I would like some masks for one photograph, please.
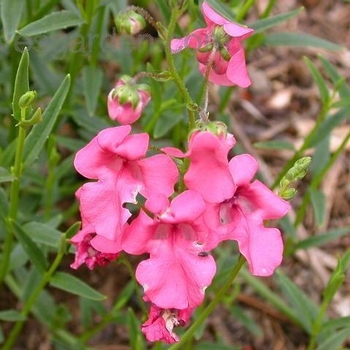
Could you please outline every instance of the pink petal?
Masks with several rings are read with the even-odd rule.
[[[290,204],[278,196],[259,180],[255,180],[249,187],[245,188],[239,189],[239,197],[244,197],[246,201],[249,201],[251,206],[255,208],[255,210],[259,212],[259,214],[263,220],[278,219],[282,217],[287,214],[290,209]]]
[[[230,160],[229,165],[229,169],[231,174],[234,181],[237,186],[242,186],[250,184],[251,181],[257,172],[258,170],[258,163],[254,157],[249,154],[243,154],[235,156]]]
[[[134,203],[137,192],[138,186],[131,182],[128,178],[127,173],[115,180],[107,180],[91,183],[84,184],[79,190],[80,210],[87,222],[94,227],[96,233],[104,237],[113,241],[119,241],[122,234],[127,220],[131,215],[129,211],[123,207],[123,203]]]
[[[115,254],[120,253],[121,249],[121,245],[114,241],[105,238],[105,237],[98,235],[97,235],[93,238],[92,238],[90,242],[92,247],[96,250],[103,253]]]
[[[187,156],[185,153],[178,149],[174,147],[165,147],[161,148],[161,151],[170,156],[177,158],[183,158]]]
[[[156,193],[160,193],[169,196],[174,192],[174,186],[178,179],[179,173],[177,167],[172,159],[166,155],[160,154],[147,158],[143,159],[138,162],[139,170],[142,176],[143,187],[140,191],[141,194],[147,198],[151,195]]]
[[[202,7],[202,12],[205,20],[208,26],[209,25],[213,24],[219,25],[223,25],[226,23],[230,23],[230,21],[216,12],[207,2],[203,2]]]
[[[224,86],[231,86],[235,85],[232,81],[227,78],[226,73],[226,72],[223,74],[218,74],[211,70],[209,76],[209,82],[210,82],[217,85]],[[206,65],[199,63],[198,65],[200,73],[204,76],[205,76],[206,69]]]
[[[122,127],[109,128],[102,131],[95,137],[84,147],[78,151],[75,157],[74,164],[77,171],[82,175],[90,179],[97,179],[108,175],[111,171],[120,167],[120,160],[114,157],[114,154],[102,148],[98,138],[100,137],[105,138],[114,143],[122,143],[125,138],[131,131],[131,126],[120,126]]]
[[[243,47],[240,48],[240,49],[233,54],[229,62],[226,74],[228,79],[234,84],[244,88],[248,87],[251,83],[248,73],[245,60],[245,55]]]
[[[233,22],[231,22],[223,25],[224,31],[232,37],[236,37],[242,40],[250,36],[254,31],[254,30],[245,26],[243,26]]]
[[[158,223],[152,219],[142,210],[141,210],[135,220],[132,221],[129,227],[127,227],[123,234],[122,239],[122,247],[127,253],[137,255],[142,254],[148,252],[153,243],[154,233],[157,228]]]
[[[189,35],[179,39],[172,39],[171,42],[171,50],[173,54],[183,50],[183,49],[187,48],[198,49],[204,46],[209,42],[211,41],[211,37],[212,36],[208,35],[208,32],[206,28],[200,28],[190,33]]]
[[[170,210],[165,212],[161,217],[163,222],[172,222],[176,223],[183,222],[188,222],[192,223],[202,214],[203,214],[206,208],[206,205],[200,194],[195,191],[188,190],[183,192],[172,200],[170,207]]]
[[[136,271],[136,277],[138,281],[144,288],[146,297],[153,303],[162,308],[169,309],[182,309],[196,307],[202,303],[204,296],[204,290],[211,282],[216,270],[215,262],[212,256],[198,256],[199,250],[192,242],[192,240],[187,240],[180,231],[184,228],[179,227],[177,232],[170,232],[169,236],[161,239],[154,240],[149,259],[141,262]]]
[[[116,155],[127,160],[135,160],[144,157],[148,149],[149,137],[147,133],[143,133],[130,135],[126,135],[121,142],[115,139],[117,128],[110,128],[104,130],[99,133],[98,138],[98,142],[102,150],[111,154]],[[131,127],[128,125],[117,127],[118,128]]]
[[[232,197],[235,190],[235,186],[228,168],[228,162],[227,158],[228,152],[234,143],[234,139],[217,136],[209,132],[197,132],[192,135],[189,142],[190,164],[189,168],[184,177],[185,184],[189,189],[197,191],[203,196],[204,200],[210,203],[219,203]]]
[[[276,228],[266,228],[258,224],[254,227],[254,222],[249,222],[250,230],[248,237],[237,237],[236,240],[238,241],[239,249],[246,258],[248,262],[249,268],[252,274],[256,276],[268,276],[272,275],[276,267],[277,267],[281,264],[283,256],[283,243],[280,231]]]

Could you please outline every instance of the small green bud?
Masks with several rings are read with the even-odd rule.
[[[207,52],[211,52],[212,51],[214,47],[213,43],[209,43],[205,45],[200,48],[199,49],[198,51],[203,53]]]
[[[219,51],[222,58],[224,58],[224,60],[229,61],[231,58],[231,56],[229,52],[226,47],[222,47]]]
[[[20,97],[19,102],[19,107],[22,108],[27,108],[31,106],[35,99],[37,94],[36,95],[36,91],[28,91]]]
[[[208,123],[199,122],[198,125],[199,129],[203,131],[208,131],[218,136],[222,135],[226,136],[227,134],[227,127],[224,123],[217,121],[213,122],[206,122]]]
[[[155,74],[151,76],[155,81],[164,82],[169,80],[172,79],[172,76],[170,72],[168,71],[163,71],[163,72]],[[142,90],[144,90],[143,88]],[[149,90],[149,87],[148,88]]]
[[[123,13],[119,13],[117,17],[115,19],[115,24],[117,29],[119,33],[124,34],[129,34],[134,35],[138,33],[143,29],[144,29],[146,25],[146,21],[145,20],[141,15],[134,11],[131,10]]]
[[[33,125],[37,124],[42,121],[42,112],[40,106],[34,113],[30,119],[28,120],[23,120],[16,125],[17,126],[19,126],[23,128],[26,128]]]
[[[292,188],[288,188],[286,189],[280,193],[280,197],[286,200],[288,200],[292,199],[295,195],[297,191],[295,190],[297,189]]]

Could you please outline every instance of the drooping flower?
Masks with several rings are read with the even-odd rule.
[[[206,221],[210,227],[216,231],[219,235],[219,240],[233,240],[237,241],[240,252],[244,255],[247,260],[251,273],[258,276],[268,276],[272,274],[277,266],[282,262],[283,244],[280,231],[276,228],[264,227],[264,220],[278,219],[284,216],[290,208],[289,204],[275,194],[262,183],[258,180],[251,181],[258,170],[258,163],[253,157],[247,154],[234,156],[229,163],[229,168],[233,181],[237,187],[231,197],[217,204],[208,204],[206,215]]]
[[[238,24],[228,20],[219,14],[207,3],[203,2],[202,7],[202,11],[207,27],[198,29],[194,31],[187,36],[180,39],[173,39],[171,42],[171,49],[173,53],[177,53],[187,47],[197,50],[196,54],[199,65],[200,72],[204,75],[208,64],[212,65],[208,80],[218,85],[229,86],[237,85],[241,87],[248,87],[251,82],[246,68],[245,55],[242,41],[248,37],[253,33],[253,29]]]
[[[162,341],[170,344],[179,341],[178,337],[173,331],[173,327],[183,326],[187,323],[192,313],[192,309],[179,310],[173,309],[169,310],[160,308],[153,304],[152,304],[150,309],[149,316],[148,320],[142,325],[142,331],[145,335],[148,341]]]
[[[138,192],[146,198],[152,194],[162,193],[167,196],[172,195],[178,176],[178,171],[174,162],[167,156],[162,154],[144,158],[148,147],[148,137],[147,133],[135,134],[130,134],[131,129],[129,125],[104,129],[75,155],[74,166],[79,173],[88,178],[97,181],[84,184],[76,193],[80,203],[80,210],[87,223],[92,226],[98,235],[119,243],[127,221],[131,214],[129,210],[123,206],[127,203],[135,203]]]
[[[74,236],[70,240],[71,243],[76,246],[75,261],[71,264],[71,268],[76,269],[80,266],[85,263],[89,269],[93,269],[96,266],[104,266],[113,261],[118,257],[120,250],[119,245],[114,242],[107,239],[101,236],[96,235],[92,226],[88,226],[84,227]],[[103,248],[103,253],[98,249],[101,245]]]
[[[108,114],[112,120],[117,120],[121,124],[132,124],[140,118],[142,112],[149,102],[151,98],[148,86],[144,84],[136,84],[131,77],[123,76],[116,84],[114,88],[109,92],[107,100]]]
[[[215,261],[211,255],[202,253],[212,250],[217,244],[217,237],[209,231],[202,215],[206,209],[206,205],[201,196],[196,191],[185,191],[173,199],[171,203],[162,195],[153,196],[148,199],[145,204],[147,211],[154,215],[153,219],[142,210],[134,221],[130,225],[123,236],[122,246],[127,253],[134,254],[150,253],[150,257],[139,264],[136,271],[136,277],[139,283],[143,286],[146,299],[161,309],[172,309],[183,310],[196,307],[203,301],[205,289],[211,282],[216,270]]]

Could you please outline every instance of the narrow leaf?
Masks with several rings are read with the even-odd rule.
[[[62,11],[54,12],[34,22],[30,23],[26,26],[19,30],[18,33],[23,36],[32,36],[46,33],[52,31],[74,26],[78,26],[84,23],[83,19],[78,17],[73,11],[64,10]]]
[[[329,336],[328,336],[326,340],[320,344],[319,345],[316,349],[317,350],[322,350],[339,349],[339,347],[343,345],[343,343],[347,340],[350,335],[350,327],[347,328],[336,332],[335,332]]]
[[[306,249],[317,246],[320,246],[332,241],[345,235],[349,233],[350,231],[350,227],[342,227],[332,230],[328,231],[325,233],[316,235],[303,240],[297,243],[294,248],[295,250],[302,249]]]
[[[1,19],[3,27],[4,35],[6,42],[8,43],[12,42],[19,24],[23,12],[25,1],[21,0],[2,0],[1,5]]]
[[[31,238],[37,243],[44,244],[51,247],[57,248],[59,245],[60,240],[61,236],[61,232],[43,223],[33,221],[33,222],[26,223],[23,227],[24,229]]]
[[[279,270],[278,270],[275,275],[278,280],[281,289],[283,293],[290,302],[294,311],[298,316],[299,320],[303,326],[304,330],[306,330],[310,335],[313,323],[318,313],[318,308],[310,298],[296,285]]]
[[[285,140],[273,140],[269,141],[259,142],[254,143],[254,145],[256,148],[265,149],[281,149],[295,151],[294,145]]]
[[[56,272],[52,278],[50,284],[52,286],[70,293],[83,297],[93,300],[103,300],[107,298],[104,295],[98,292],[79,279],[67,273],[61,272]]]
[[[310,190],[311,200],[315,216],[317,226],[321,226],[324,222],[326,211],[326,198],[324,194],[321,191],[317,190]]]
[[[45,272],[48,266],[48,263],[44,255],[40,249],[25,231],[17,222],[13,221],[12,224],[14,231],[16,237],[31,261],[36,267],[40,272]]]
[[[316,47],[325,49],[333,51],[343,50],[344,47],[333,43],[327,40],[311,35],[303,33],[276,32],[271,34],[266,35],[265,40],[265,45],[270,46],[293,46],[312,47]]]
[[[71,76],[67,75],[56,92],[49,104],[45,110],[42,116],[42,121],[38,124],[35,125],[28,135],[25,142],[24,155],[25,165],[27,166],[31,164],[38,156],[53,128],[57,119],[70,87],[70,77]]]
[[[320,94],[321,101],[322,101],[324,105],[328,104],[330,100],[330,97],[329,90],[324,79],[319,71],[316,67],[311,60],[306,57],[304,57],[304,61],[308,67],[312,75],[312,76],[316,83],[318,87]]]
[[[21,96],[29,90],[29,56],[27,48],[25,48],[21,57],[16,75],[14,89],[12,104],[14,118],[19,121],[21,118],[21,110],[19,106],[19,100]]]
[[[101,69],[91,66],[85,66],[82,73],[83,75],[83,86],[85,98],[86,103],[88,112],[90,116],[93,116],[95,112],[99,94],[101,88],[103,75]]]
[[[0,183],[3,182],[10,182],[14,180],[15,178],[15,176],[10,173],[6,168],[2,167],[0,167]]]
[[[20,321],[24,321],[26,319],[19,311],[12,309],[8,310],[0,311],[0,320],[12,322]]]
[[[266,18],[258,20],[254,23],[248,24],[248,28],[249,27],[254,29],[254,34],[265,30],[273,27],[287,20],[296,16],[302,11],[304,10],[304,6],[297,9],[289,12],[288,12],[271,17]]]

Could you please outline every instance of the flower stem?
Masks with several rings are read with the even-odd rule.
[[[8,268],[10,258],[10,254],[12,250],[13,236],[13,231],[12,227],[11,222],[16,219],[18,210],[19,200],[20,179],[22,172],[22,161],[24,146],[26,135],[26,127],[19,126],[18,136],[16,148],[16,152],[14,165],[12,171],[12,173],[15,177],[11,184],[10,193],[10,204],[6,227],[7,232],[5,236],[4,246],[2,259],[0,269],[0,284],[2,283],[6,275]],[[26,116],[26,107],[21,110],[21,121],[24,121]]]
[[[21,314],[25,319],[31,310],[39,295],[46,285],[50,280],[53,274],[61,262],[64,255],[64,251],[60,250],[56,256],[56,257],[48,271],[44,274],[42,279],[36,287],[25,303],[21,312]],[[2,349],[3,350],[8,350],[12,349],[15,342],[24,325],[25,320],[21,320],[16,322],[9,335]]]
[[[216,294],[214,298],[198,317],[192,325],[185,333],[182,337],[180,342],[170,346],[168,350],[174,350],[183,348],[183,345],[191,339],[197,330],[220,302],[230,287],[237,276],[245,261],[245,259],[241,254],[236,264],[232,270],[226,282]]]
[[[189,119],[189,130],[195,128],[195,112],[188,107],[195,105],[182,79],[179,75],[176,68],[171,50],[171,41],[175,28],[178,18],[181,12],[178,8],[174,8],[171,12],[171,16],[167,34],[166,33],[165,49],[166,61],[167,59],[169,69],[174,81],[183,97],[184,100],[187,106]]]

